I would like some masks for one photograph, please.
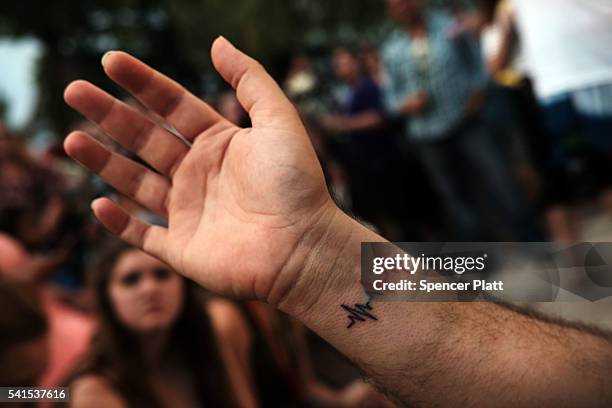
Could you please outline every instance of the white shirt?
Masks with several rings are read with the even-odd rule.
[[[612,0],[513,0],[516,19],[525,56],[527,69],[535,81],[536,91],[539,98],[546,99],[561,94],[600,84],[612,83]]]

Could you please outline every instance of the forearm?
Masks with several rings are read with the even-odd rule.
[[[360,283],[360,242],[385,241],[379,236],[354,222],[345,215],[338,215],[329,225],[319,245],[313,248],[313,256],[307,260],[303,276],[280,306],[327,340],[360,367],[371,380],[400,401],[418,406],[455,405],[460,403],[464,406],[489,406],[494,400],[496,406],[563,406],[567,404],[596,405],[611,401],[612,345],[608,340],[589,333],[520,314],[499,305],[482,303],[420,303],[408,302],[374,303],[371,312],[378,320],[357,321],[349,330],[347,313],[340,306],[367,302]]]
[[[379,112],[373,111],[369,111],[354,116],[350,118],[348,118],[347,125],[349,131],[362,131],[371,129],[380,126],[384,121],[382,117]]]
[[[335,132],[343,132],[364,131],[375,128],[383,124],[384,120],[381,114],[376,111],[372,110],[349,116],[345,115],[331,116],[327,125],[329,129]]]

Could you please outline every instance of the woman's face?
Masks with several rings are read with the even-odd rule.
[[[111,273],[108,289],[110,302],[119,321],[130,330],[137,333],[144,334],[151,332],[170,329],[181,312],[184,299],[184,282],[182,278],[165,264],[141,251],[135,250],[129,250],[119,257]]]

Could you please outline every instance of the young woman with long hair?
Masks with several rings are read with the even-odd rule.
[[[253,398],[245,393],[239,379],[240,375],[232,365],[225,345],[221,346],[213,324],[194,286],[155,258],[117,242],[99,253],[99,261],[90,276],[97,303],[98,330],[88,353],[67,382],[71,389],[71,407],[109,407],[218,407],[253,406]]]

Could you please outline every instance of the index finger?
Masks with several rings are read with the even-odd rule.
[[[105,54],[102,60],[102,64],[105,72],[112,80],[124,88],[143,103],[147,107],[161,116],[189,141],[193,141],[196,137],[214,126],[230,126],[232,125],[209,105],[189,92],[182,86],[173,80],[150,67],[127,53],[120,51],[110,51]]]

